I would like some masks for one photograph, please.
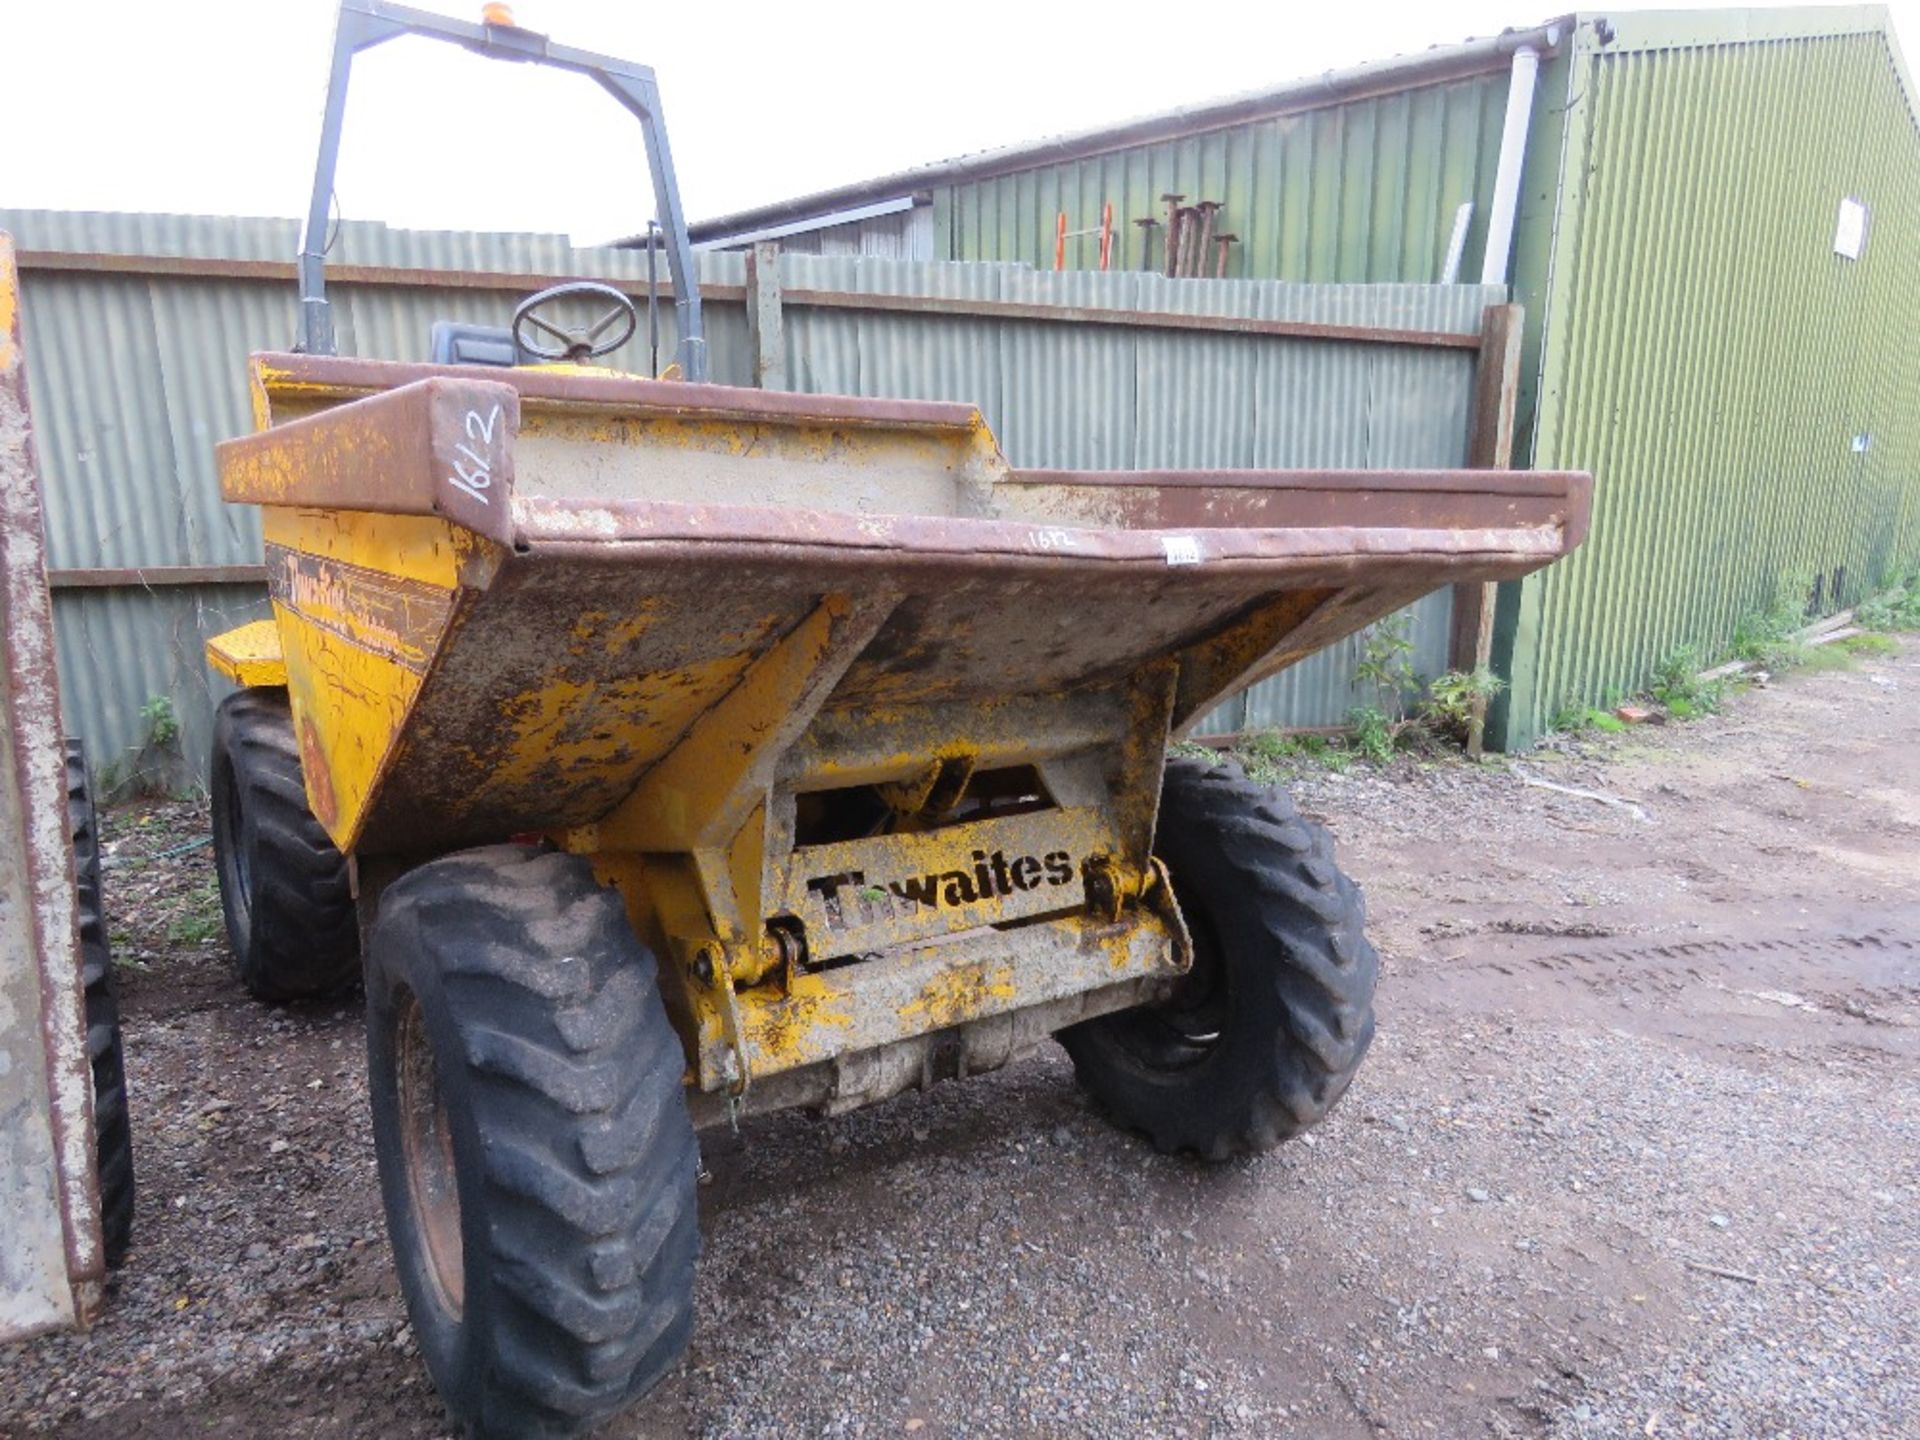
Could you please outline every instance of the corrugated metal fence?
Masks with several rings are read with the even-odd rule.
[[[1016,466],[1108,468],[1234,466],[1379,468],[1464,464],[1475,351],[1169,327],[1154,314],[1227,316],[1474,335],[1501,291],[1477,287],[1300,285],[1261,281],[1195,282],[1135,273],[1040,273],[1022,266],[784,256],[783,386],[805,391],[976,402]],[[27,344],[46,498],[67,726],[87,736],[101,765],[135,763],[152,726],[142,707],[169,700],[190,774],[197,777],[219,691],[200,658],[206,635],[264,612],[257,516],[219,500],[211,446],[251,427],[243,361],[249,350],[287,348],[293,332],[292,221],[0,211],[22,250]],[[643,253],[571,247],[562,237],[411,232],[349,222],[336,239],[333,289],[342,353],[422,361],[435,318],[502,324],[517,297],[561,277],[590,276],[645,283]],[[1256,688],[1209,718],[1204,730],[1337,723],[1358,697],[1350,684],[1358,641],[1349,641]],[[743,256],[707,253],[700,260],[715,381],[752,383]],[[1445,668],[1450,599],[1443,591],[1412,607],[1416,667],[1428,675]],[[1072,323],[1011,315],[969,301],[1088,307],[1119,323]],[[642,337],[609,362],[643,372],[648,362]],[[121,574],[132,567],[201,567],[149,580]],[[662,356],[672,354],[671,307],[662,307]],[[910,309],[870,297],[920,297]]]

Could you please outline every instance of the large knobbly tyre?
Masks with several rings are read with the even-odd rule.
[[[94,1096],[96,1171],[99,1185],[104,1253],[108,1266],[117,1266],[123,1262],[131,1240],[135,1192],[134,1161],[115,979],[103,909],[97,818],[82,742],[69,738],[65,744],[68,813],[75,863],[79,955],[84,993],[86,1044]]]
[[[1060,1033],[1081,1082],[1121,1124],[1141,1130],[1164,1152],[1190,1151],[1210,1160],[1269,1149],[1319,1121],[1343,1093],[1371,1043],[1378,957],[1363,935],[1364,906],[1357,888],[1334,865],[1330,835],[1299,816],[1281,791],[1256,785],[1236,768],[1175,759],[1166,770],[1154,852],[1165,862],[1194,943],[1194,964],[1167,1001],[1094,1019]]]
[[[574,1436],[650,1389],[683,1354],[691,1332],[693,1274],[698,1251],[695,1141],[683,1092],[684,1054],[660,999],[654,959],[633,933],[617,893],[599,886],[583,858],[507,844],[453,855],[410,872],[384,892],[367,954],[370,1090],[382,1190],[397,1269],[422,1352],[449,1411],[476,1437]]]
[[[286,691],[258,686],[236,692],[220,704],[215,720],[210,783],[214,846],[227,933],[243,985],[258,999],[276,1001],[324,996],[349,986],[359,973],[359,934],[346,861],[308,807]]]

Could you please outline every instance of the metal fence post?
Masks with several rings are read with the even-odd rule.
[[[746,256],[746,303],[755,386],[768,389],[785,389],[782,291],[779,265],[780,247],[776,242],[756,242]]]
[[[1476,372],[1467,462],[1472,469],[1511,469],[1525,308],[1517,304],[1488,305],[1483,316],[1480,349]],[[1449,663],[1453,669],[1469,672],[1484,670],[1490,665],[1497,584],[1473,582],[1454,586],[1453,622]],[[1483,751],[1487,700],[1483,696],[1472,703],[1467,744],[1468,754],[1478,757]]]

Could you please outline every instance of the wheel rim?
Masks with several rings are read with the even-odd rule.
[[[1189,971],[1176,982],[1168,998],[1157,1005],[1121,1012],[1115,1016],[1125,1048],[1135,1062],[1151,1072],[1183,1071],[1203,1062],[1219,1048],[1230,1022],[1231,1006],[1227,970],[1216,935],[1207,924],[1189,922],[1194,954]]]
[[[420,1004],[412,991],[403,989],[396,998],[394,1026],[394,1056],[402,1149],[411,1208],[426,1261],[424,1268],[438,1304],[451,1317],[458,1319],[464,1306],[464,1273],[460,1207],[448,1114]]]

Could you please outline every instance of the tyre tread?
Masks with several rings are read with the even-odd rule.
[[[109,1267],[121,1266],[131,1245],[136,1190],[135,1169],[116,976],[113,970],[104,907],[97,813],[83,747],[78,739],[64,742],[68,815],[74,853],[77,921],[85,1024],[85,1045],[93,1087],[96,1173],[100,1202],[103,1255]]]
[[[258,1000],[277,1001],[322,997],[349,987],[359,974],[359,933],[347,862],[309,808],[287,694],[281,689],[258,687],[234,692],[218,707],[214,739],[215,836],[229,939],[243,984]],[[229,893],[228,852],[238,845],[250,845],[248,897]],[[228,784],[236,788],[243,819],[238,836],[229,832],[222,797]]]
[[[1116,1055],[1121,1043],[1112,1024],[1092,1021],[1061,1033],[1081,1081],[1122,1123],[1143,1131],[1163,1153],[1192,1152],[1212,1162],[1269,1149],[1320,1121],[1344,1091],[1371,1043],[1378,958],[1364,934],[1364,904],[1359,891],[1334,863],[1331,835],[1299,814],[1282,791],[1253,782],[1236,766],[1173,758],[1166,765],[1157,845],[1207,856],[1212,890],[1231,896],[1216,919],[1235,935],[1221,944],[1257,952],[1260,980],[1281,1017],[1270,1046],[1210,1089],[1196,1081],[1166,1085],[1155,1103],[1141,1104],[1138,1079]],[[1176,866],[1173,880],[1179,894],[1183,875]]]
[[[396,881],[384,898],[370,953],[382,967],[399,947],[414,946],[441,977],[441,991],[462,1041],[469,1100],[484,1139],[489,1333],[475,1389],[445,1397],[474,1436],[574,1435],[651,1387],[678,1360],[690,1333],[693,1272],[698,1250],[695,1142],[683,1095],[684,1056],[658,995],[653,959],[633,936],[617,894],[598,885],[585,861],[521,846],[495,846],[433,862]]]

